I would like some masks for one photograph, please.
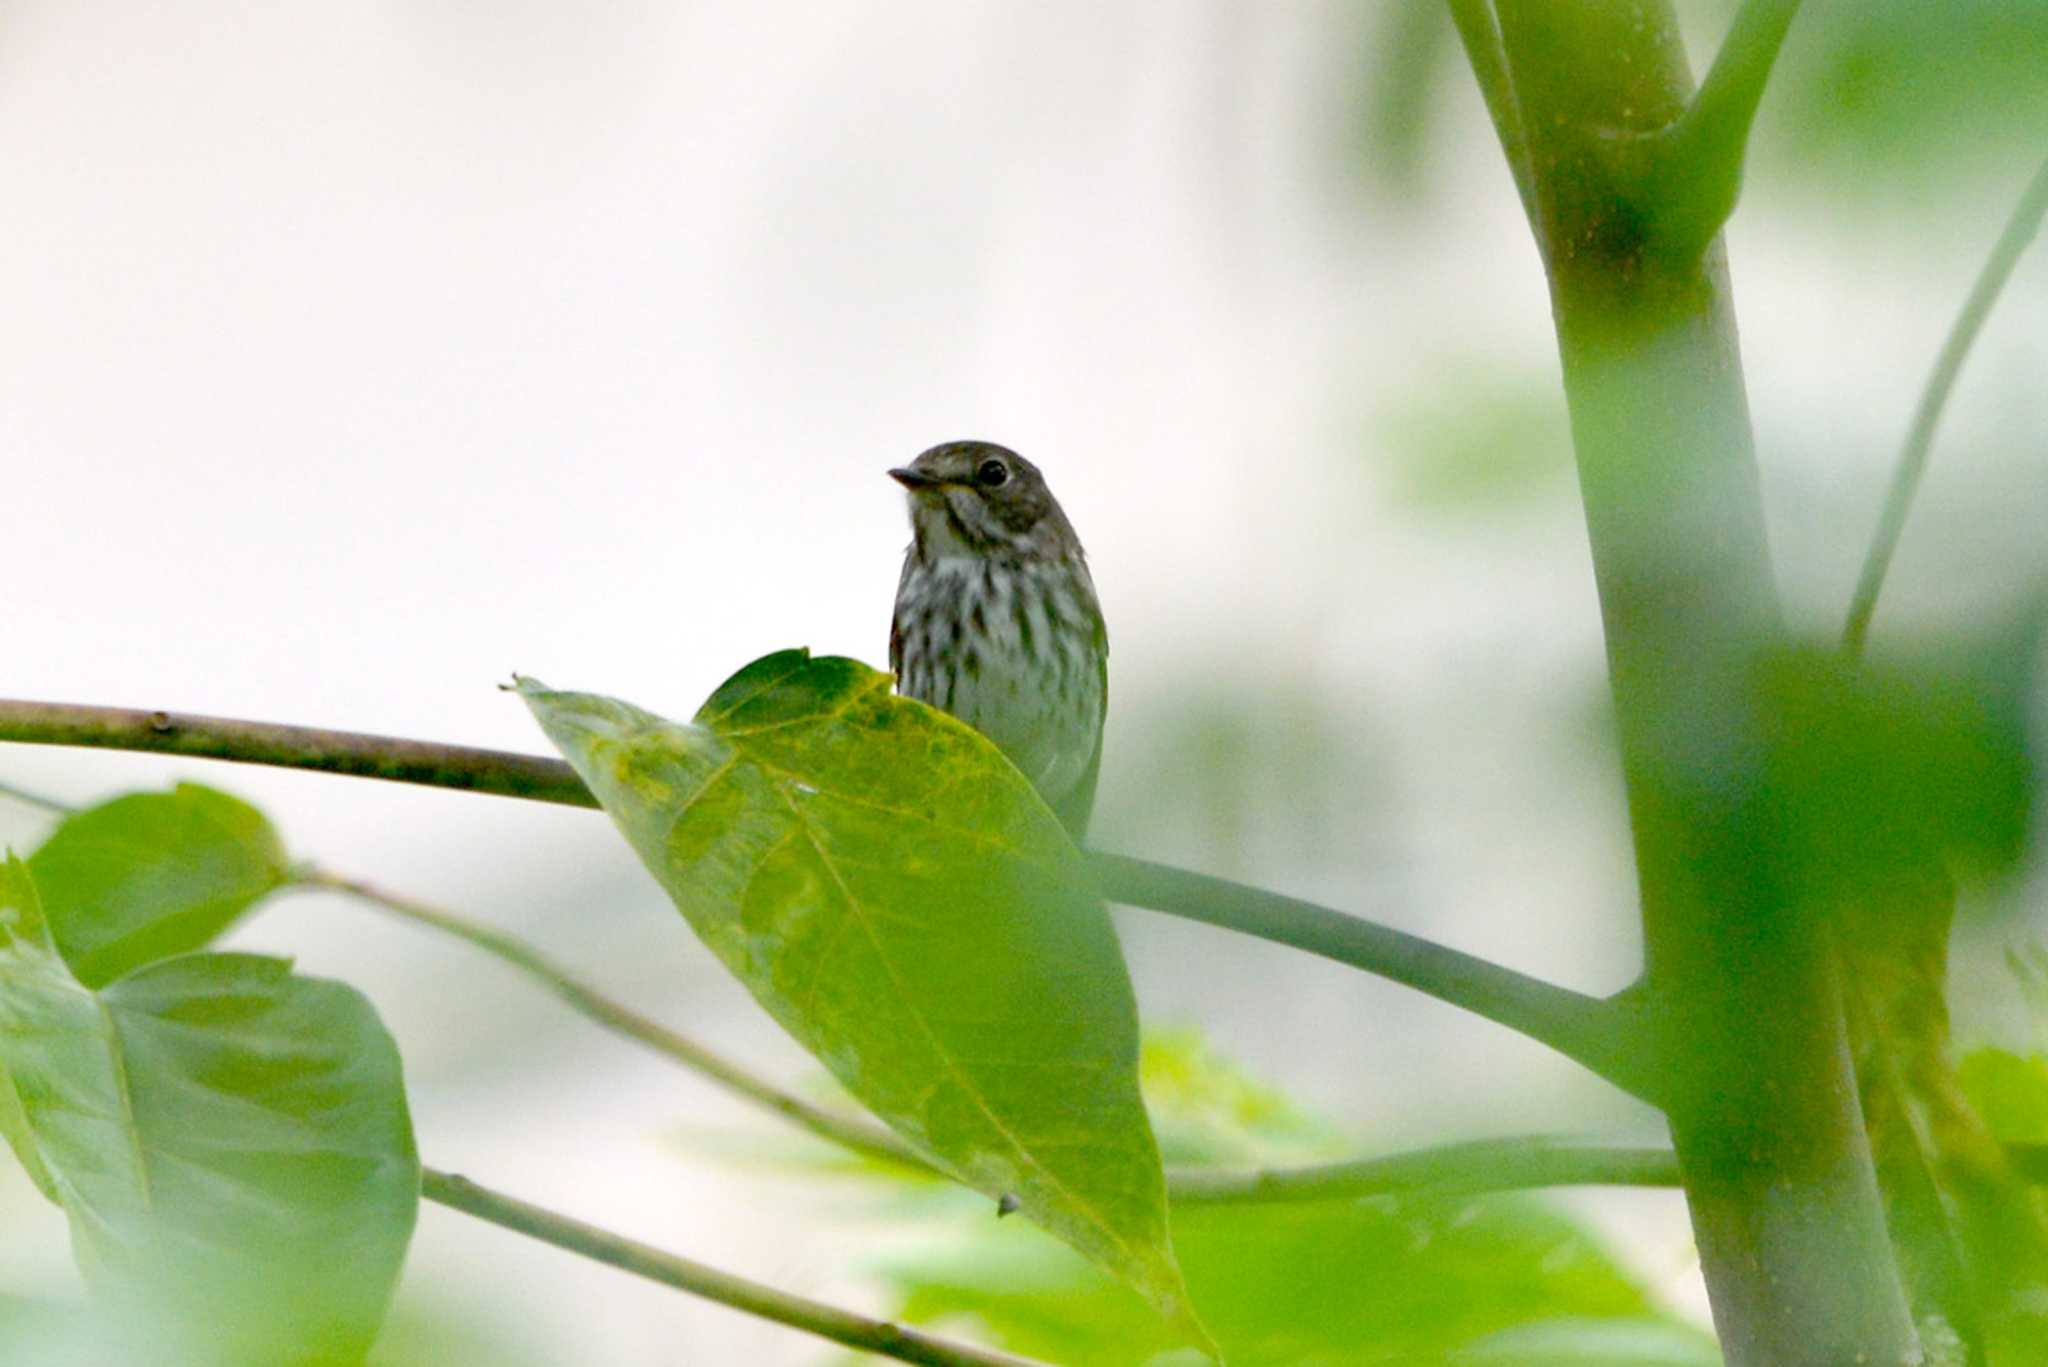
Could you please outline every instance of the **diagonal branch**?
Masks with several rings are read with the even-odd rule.
[[[1219,926],[1317,954],[1408,986],[1528,1036],[1570,1057],[1620,1088],[1655,1103],[1657,1074],[1644,1007],[1636,993],[1603,1000],[1539,980],[1492,962],[1374,922],[1280,894],[1126,856],[1096,852],[1088,858],[1104,894],[1113,901]]]
[[[1537,211],[1529,150],[1519,103],[1513,89],[1492,0],[1450,0],[1448,4],[1531,227],[1535,226]]]
[[[1495,1191],[1570,1186],[1678,1187],[1680,1176],[1675,1155],[1669,1148],[1623,1147],[1567,1143],[1550,1136],[1525,1136],[1464,1142],[1371,1158],[1300,1167],[1255,1170],[1201,1169],[1177,1171],[1171,1190],[1175,1204],[1294,1203],[1340,1200],[1414,1192],[1438,1195],[1467,1195]]]
[[[1661,246],[1675,257],[1694,257],[1704,250],[1732,214],[1739,195],[1752,125],[1771,71],[1801,0],[1745,0],[1704,81],[1681,117],[1656,140],[1644,207],[1653,217]]]
[[[634,1241],[575,1219],[485,1188],[463,1177],[423,1168],[420,1195],[425,1199],[669,1287],[869,1353],[928,1367],[1048,1367],[1037,1361],[936,1337],[912,1328],[864,1316],[785,1292]]]
[[[1645,1041],[1653,1037],[1634,998],[1601,1001],[1387,927],[1288,897],[1123,856],[1092,854],[1089,861],[1106,894],[1114,899],[1283,943],[1398,981],[1535,1038],[1638,1096],[1653,1100],[1658,1069],[1646,1055]],[[385,779],[587,807],[598,805],[567,763],[534,756],[358,734],[191,715],[0,699],[0,741],[77,745],[187,755]]]
[[[68,814],[74,809],[68,804],[48,796],[7,783],[0,783],[0,797],[4,797],[26,806],[39,809],[47,813],[62,815]]]
[[[1374,1158],[1310,1166],[1243,1171],[1182,1166],[1168,1170],[1168,1190],[1173,1201],[1197,1203],[1310,1201],[1423,1189],[1468,1192],[1566,1185],[1673,1185],[1677,1178],[1670,1152],[1567,1144],[1545,1136],[1485,1140]],[[912,1171],[943,1177],[886,1130],[808,1102],[620,1003],[570,974],[530,943],[481,922],[335,874],[306,869],[295,878],[294,887],[341,892],[399,918],[458,938],[539,980],[586,1017],[828,1141]]]
[[[295,877],[294,886],[342,892],[399,918],[455,936],[509,964],[550,988],[575,1010],[608,1029],[638,1043],[824,1139],[867,1157],[925,1172],[932,1169],[888,1131],[823,1107],[776,1087],[714,1051],[611,998],[571,975],[531,944],[488,925],[354,879],[312,869]]]
[[[1964,363],[1991,310],[2024,251],[2039,230],[2048,209],[2048,162],[2044,162],[2022,195],[1949,332],[1923,390],[1896,467],[1877,530],[1862,568],[1844,629],[1843,649],[1851,659],[1861,656],[1878,597],[1930,455],[1935,430]]]

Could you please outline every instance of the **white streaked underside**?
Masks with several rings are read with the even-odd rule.
[[[996,743],[1050,804],[1060,802],[1082,778],[1092,762],[1105,704],[1100,666],[1093,656],[1096,611],[1085,565],[1033,566],[978,556],[946,555],[907,564],[896,607],[898,691],[940,708],[976,727]]]

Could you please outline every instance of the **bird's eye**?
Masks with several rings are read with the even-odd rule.
[[[1008,481],[1010,472],[1002,460],[990,459],[983,462],[978,468],[976,474],[977,482],[986,487],[999,487]]]

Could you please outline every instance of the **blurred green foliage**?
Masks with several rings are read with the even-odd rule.
[[[1203,1205],[1175,1209],[1175,1239],[1193,1294],[1233,1367],[1341,1367],[1396,1363],[1716,1363],[1710,1338],[1664,1314],[1581,1226],[1538,1199],[1520,1196],[1475,1198],[1422,1196],[1300,1205]],[[970,1323],[1006,1348],[1070,1367],[1169,1366],[1172,1347],[1136,1298],[1065,1249],[1015,1222],[997,1222],[953,1192],[927,1186],[909,1203],[891,1181],[892,1208],[942,1233],[925,1251],[885,1259],[878,1270],[897,1295],[899,1317],[920,1323]],[[1144,1087],[1165,1147],[1183,1161],[1223,1164],[1306,1161],[1339,1148],[1333,1131],[1208,1050],[1193,1032],[1149,1037],[1144,1054]],[[869,1181],[891,1182],[884,1169],[868,1167]]]
[[[409,1243],[418,1202],[418,1165],[395,1045],[362,995],[341,984],[296,976],[284,961],[240,954],[184,953],[142,965],[98,989],[82,983],[61,957],[27,866],[12,859],[0,873],[0,1129],[43,1192],[66,1211],[79,1267],[108,1315],[99,1329],[133,1338],[160,1367],[330,1367],[359,1362],[378,1332]]]
[[[2040,1051],[2048,1048],[2048,947],[2033,943],[2007,950],[2006,960],[2036,1026],[2037,1049],[2024,1054],[1995,1047],[1980,1047],[1966,1054],[1959,1063],[1959,1079],[1969,1098],[1996,1137],[2009,1144],[2048,1144],[2048,1055]]]
[[[1786,166],[1827,171],[1845,189],[1870,185],[1875,166],[1921,166],[1976,171],[1990,158],[2028,163],[2038,155],[2040,129],[2048,119],[2048,5],[2026,0],[1809,0],[1796,22],[1772,84],[1760,125],[1765,155]],[[1733,14],[1733,4],[1708,6],[1709,15]]]
[[[2036,632],[2025,626],[1986,647],[1960,641],[1870,662],[1849,661],[1834,649],[1794,649],[1772,655],[1759,668],[1754,697],[1767,750],[1758,780],[1774,810],[1782,877],[1809,903],[1843,905],[1888,880],[1947,865],[1989,875],[2009,869],[2025,851],[2038,769],[2028,730],[2028,704],[2035,678]]]
[[[1960,1062],[1958,1076],[1973,1105],[1997,1137],[2007,1143],[2048,1144],[2048,1059],[2039,1054],[2023,1056],[1987,1046],[1970,1052]]]
[[[1554,377],[1505,378],[1477,366],[1446,365],[1444,384],[1409,393],[1374,417],[1370,450],[1388,452],[1393,495],[1424,513],[1476,512],[1529,503],[1543,495],[1571,496],[1574,490],[1571,437],[1567,413]]]

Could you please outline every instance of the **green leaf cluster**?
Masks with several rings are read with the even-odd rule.
[[[281,959],[196,950],[286,878],[281,844],[258,812],[223,794],[185,784],[170,794],[132,794],[67,819],[28,863],[10,857],[0,874],[0,1130],[37,1184],[68,1216],[76,1259],[102,1310],[93,1332],[112,1350],[165,1367],[358,1363],[378,1332],[410,1238],[418,1199],[418,1167],[396,1048],[364,997],[342,984],[299,976]]]
[[[1710,1337],[1669,1317],[1576,1223],[1533,1197],[1472,1198],[1424,1195],[1302,1205],[1191,1205],[1174,1211],[1175,1242],[1193,1296],[1231,1367],[1362,1367],[1366,1364],[1669,1364],[1708,1367],[1720,1361]],[[1013,1223],[979,1222],[962,1229],[958,1201],[929,1193],[912,1208],[946,1233],[924,1251],[883,1261],[878,1271],[897,1292],[899,1317],[919,1323],[974,1325],[1012,1351],[1073,1367],[1168,1367],[1175,1362],[1170,1338],[1125,1290],[1070,1251]],[[1146,1042],[1145,1089],[1160,1130],[1181,1153],[1207,1153],[1235,1163],[1248,1148],[1285,1158],[1326,1152],[1334,1142],[1328,1128],[1210,1052],[1189,1032],[1177,1032]]]

